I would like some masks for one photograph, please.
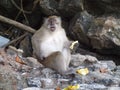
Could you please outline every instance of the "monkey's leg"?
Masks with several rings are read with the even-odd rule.
[[[70,59],[71,61],[71,56],[70,49],[66,48],[64,48],[62,52],[63,56],[64,56],[67,68],[69,67]]]
[[[41,63],[47,67],[51,68],[57,71],[62,74],[63,73],[66,71],[67,71],[66,61],[63,55],[63,53],[59,52],[55,52],[50,55],[43,61]]]

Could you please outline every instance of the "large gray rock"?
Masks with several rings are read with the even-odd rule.
[[[117,19],[113,17],[103,17],[99,18],[96,18],[88,31],[87,35],[90,39],[90,44],[91,44],[93,48],[102,53],[109,54],[115,54],[120,55],[120,23],[119,19]]]
[[[120,1],[118,0],[91,0],[93,1],[89,0],[84,0],[84,8],[89,12],[95,15],[101,15],[107,13],[120,13],[120,9],[119,11],[120,7]]]
[[[67,17],[72,17],[79,12],[82,11],[82,3],[83,5],[82,0],[60,0],[58,10],[62,16]]]
[[[57,10],[58,6],[58,5],[57,1],[53,0],[40,0],[39,5],[42,12],[43,13],[46,15],[48,15],[59,14]]]
[[[16,9],[13,4],[10,0],[0,0],[0,14],[7,16],[9,16],[9,17],[15,14],[16,12],[15,11]],[[18,5],[19,1],[20,0],[14,0],[16,4],[17,3]],[[14,14],[11,13],[15,12],[14,13]]]
[[[82,0],[62,0],[58,1],[54,0],[40,0],[39,4],[40,6],[41,11],[46,15],[52,15],[56,14],[61,16],[69,18],[74,16],[76,13],[81,11],[82,10],[81,6],[82,8]]]
[[[75,40],[77,40],[81,43],[85,44],[87,46],[91,47],[97,51],[103,54],[111,54],[120,55],[120,22],[118,18],[116,20],[116,18],[112,16],[106,17],[101,17],[95,18],[89,14],[85,11],[84,12],[78,13],[71,21],[69,28],[71,37]]]
[[[81,12],[82,13],[79,12],[70,22],[69,30],[70,36],[73,38],[71,39],[77,40],[81,43],[88,45],[89,43],[89,38],[87,36],[88,29],[89,29],[91,24],[93,20],[93,17],[85,11]]]

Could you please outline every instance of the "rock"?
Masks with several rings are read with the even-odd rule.
[[[120,26],[119,18],[115,18],[115,15],[114,17],[112,16],[108,16],[107,18],[107,16],[95,18],[91,15],[89,14],[85,11],[82,12],[77,14],[70,22],[69,30],[70,34],[70,37],[72,37],[72,39],[80,41],[78,42],[84,45],[85,48],[85,46],[90,49],[90,48],[93,49],[98,52],[103,54],[107,54],[118,55],[120,54],[120,41],[119,36],[120,38],[119,33],[120,35],[119,27],[120,29],[119,24]]]
[[[32,56],[32,47],[31,40],[30,36],[32,35],[29,35],[23,39],[20,44],[20,47],[18,47],[24,51],[23,56],[26,57],[28,56]]]
[[[120,55],[120,45],[119,41],[120,43],[119,34],[120,34],[119,27],[119,19],[117,19],[113,17],[105,17],[107,18],[99,17],[101,18],[97,18],[93,21],[95,22],[91,25],[90,29],[89,29],[87,34],[90,39],[90,43],[94,49],[97,49],[95,50],[103,54],[113,54]]]
[[[33,78],[34,77],[30,77],[28,78],[27,79],[27,83],[29,87],[41,87],[41,85],[42,87],[41,82],[39,77]]]
[[[86,84],[81,84],[80,86],[80,90],[106,90],[107,88],[107,87],[101,84],[98,84],[94,83],[90,85]]]
[[[119,8],[120,10],[120,1],[118,0],[100,0],[102,1],[98,0],[92,0],[92,3],[91,0],[85,0],[84,2],[84,6],[85,10],[86,10],[92,14],[95,15],[101,15],[107,13],[113,13],[111,14],[116,13],[120,13]]]
[[[11,46],[10,45],[6,51],[6,53],[10,55],[15,56],[17,55],[17,51],[16,47]]]
[[[79,66],[80,65],[85,61],[86,57],[82,55],[78,54],[73,55],[71,56],[71,60],[70,64],[73,66]]]
[[[73,17],[77,12],[81,12],[82,10],[82,4],[83,4],[82,0],[70,0],[72,1],[66,0],[59,0],[61,1],[52,0],[48,1],[50,0],[41,0],[39,3],[41,11],[46,15],[62,15],[60,16],[69,18]]]
[[[23,61],[25,61],[27,65],[33,67],[34,68],[43,67],[43,65],[38,62],[37,59],[36,59],[32,57],[28,57]]]
[[[115,63],[113,61],[109,60],[110,61],[106,60],[108,61],[102,60],[104,61],[99,61],[104,64],[105,62],[107,65],[108,69],[112,71],[113,70],[114,71],[117,67]]]
[[[17,90],[23,88],[21,87],[26,87],[27,85],[27,83],[26,83],[24,78],[19,75],[20,74],[12,70],[13,69],[9,66],[1,66],[0,64],[0,89],[7,90],[15,90],[13,89]]]
[[[23,90],[42,90],[42,89],[35,87],[30,87],[22,89]]]
[[[92,80],[94,78],[94,81],[93,81],[94,83],[99,83],[99,84],[102,84],[106,86],[111,86],[111,85],[115,85],[116,86],[116,85],[119,86],[119,80],[115,79],[113,75],[110,75],[109,73],[101,73],[97,71],[96,72],[90,72],[89,77],[91,77]],[[89,79],[90,79],[90,78]]]
[[[77,66],[83,65],[88,63],[93,63],[97,62],[98,61],[97,58],[94,57],[89,55],[85,55],[77,54],[73,54],[75,55],[71,55],[71,62],[70,63],[71,65],[76,67]],[[86,62],[87,62],[87,63],[86,63]]]
[[[81,12],[80,14],[80,12],[76,15],[75,16],[70,22],[69,28],[70,36],[72,39],[77,40],[81,43],[88,45],[89,44],[89,40],[87,36],[88,29],[89,29],[91,24],[93,20],[93,16],[92,16],[85,11]]]
[[[113,61],[99,61],[93,64],[92,65],[92,66],[88,64],[88,67],[92,69],[93,67],[94,69],[94,71],[101,71],[102,70],[104,72],[108,72],[115,71],[117,67]]]
[[[108,90],[120,90],[120,87],[109,87]]]
[[[42,89],[43,88],[49,89],[56,88],[57,83],[56,79],[45,78],[41,78],[41,80],[40,80],[42,85]]]
[[[85,55],[86,59],[86,61],[93,63],[98,61],[96,57],[89,55]]]
[[[119,64],[116,68],[116,70],[120,72],[120,66]]]
[[[46,89],[34,87],[30,87],[22,89],[23,90],[55,90],[53,89]]]
[[[40,8],[42,12],[46,15],[50,15],[59,14],[57,10],[58,6],[58,2],[57,2],[54,0],[40,0],[39,3]]]
[[[55,71],[49,68],[45,68],[40,72],[47,78],[53,77],[53,75],[52,77],[53,73],[55,73]]]
[[[0,1],[0,7],[3,7],[1,8],[0,9],[0,13],[3,13],[1,14],[7,16],[12,17],[16,17],[14,16],[18,13],[14,12],[16,11],[16,9],[11,1],[7,0],[5,1]],[[15,1],[17,4],[20,3],[19,0],[15,0]],[[5,11],[7,12],[4,12]],[[14,13],[14,14],[13,15],[13,13]]]
[[[42,78],[42,73],[41,72],[42,68],[32,68],[31,73],[30,71],[29,76],[33,77],[37,77],[41,76]]]
[[[82,0],[60,0],[59,3],[58,10],[63,17],[71,18],[72,17],[77,14],[77,13],[82,11],[82,4],[83,4]]]
[[[116,71],[114,73],[115,77],[120,78],[120,66],[117,66]]]

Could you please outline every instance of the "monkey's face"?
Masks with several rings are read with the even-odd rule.
[[[58,29],[61,25],[61,21],[60,17],[55,16],[51,16],[48,18],[47,19],[46,23],[48,30],[52,31],[52,32],[56,30],[57,27]]]

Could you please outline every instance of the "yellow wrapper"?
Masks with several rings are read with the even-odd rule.
[[[83,68],[85,69],[80,69],[75,72],[79,74],[82,75],[87,75],[89,72],[88,68]]]
[[[62,90],[76,90],[80,88],[80,85],[78,84],[76,85],[70,85],[67,87]]]
[[[71,44],[70,49],[73,49],[75,44],[79,43],[77,42],[79,41],[75,41]]]

